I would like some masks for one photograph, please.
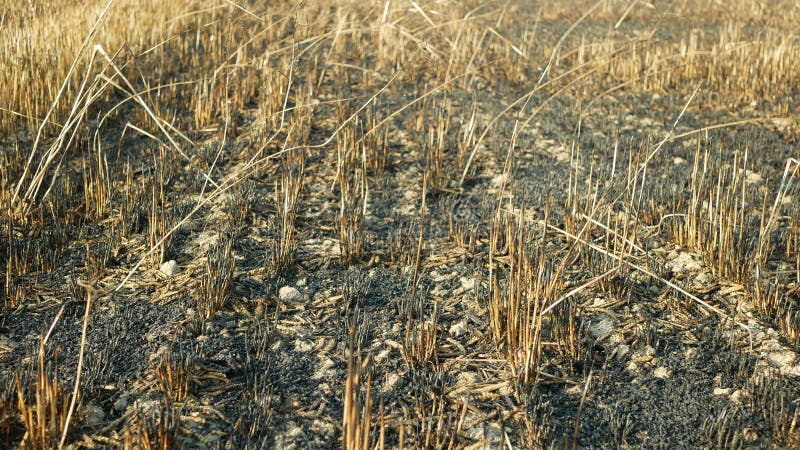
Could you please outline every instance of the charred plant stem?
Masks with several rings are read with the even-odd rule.
[[[78,280],[77,284],[86,290],[87,298],[82,330],[78,362],[76,372],[74,387],[70,404],[58,448],[63,448],[68,432],[70,423],[79,395],[81,374],[83,365],[88,327],[89,320],[95,295],[95,291],[92,283],[88,283],[82,280]]]
[[[588,375],[586,381],[582,394],[579,406],[575,423],[573,438],[572,447],[573,450],[577,450],[578,436],[582,412],[584,406],[585,400],[591,380],[593,373],[591,369]]]

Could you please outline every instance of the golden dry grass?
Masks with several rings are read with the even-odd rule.
[[[313,311],[331,306],[325,317],[337,317],[347,369],[338,392],[342,405],[334,415],[343,448],[383,448],[388,439],[402,449],[407,435],[420,447],[456,448],[465,421],[477,409],[441,388],[448,380],[442,374],[478,360],[496,377],[477,387],[468,384],[453,389],[475,393],[474,401],[514,410],[500,415],[530,447],[555,442],[548,436],[547,409],[530,394],[545,382],[583,388],[568,438],[576,444],[593,371],[577,369],[584,361],[600,361],[595,344],[585,344],[579,316],[607,297],[625,305],[646,280],[663,288],[673,323],[693,314],[732,324],[752,338],[751,324],[733,307],[710,299],[652,266],[663,255],[650,252],[645,242],[655,235],[697,253],[710,274],[745,294],[759,320],[767,321],[795,346],[800,338],[800,312],[791,294],[800,286],[800,214],[796,199],[800,164],[796,156],[760,154],[758,162],[772,167],[772,182],[751,179],[754,155],[762,150],[739,144],[727,154],[708,131],[746,125],[780,130],[785,139],[797,139],[796,103],[800,85],[800,6],[791,1],[684,2],[665,5],[639,1],[528,2],[310,0],[304,2],[10,1],[0,7],[0,228],[4,311],[23,311],[46,288],[47,299],[83,283],[74,276],[97,280],[106,296],[167,283],[153,273],[175,253],[187,259],[186,233],[220,232],[200,257],[187,261],[183,279],[153,294],[152,303],[191,299],[196,321],[187,317],[172,329],[213,329],[218,315],[234,311],[248,318],[228,321],[238,327],[254,316],[261,334],[256,360],[268,353],[274,332],[263,331],[247,289],[259,277],[266,291],[295,272],[337,264],[343,269],[385,267],[410,278],[393,318],[392,348],[400,348],[397,364],[413,379],[415,391],[400,408],[391,398],[374,410],[373,374],[384,369],[363,341],[371,334],[367,295],[346,287]],[[195,371],[201,372],[202,359],[166,357],[149,365],[161,408],[125,413],[127,431],[97,438],[115,446],[164,448],[182,445],[189,432],[182,413],[195,406]],[[21,380],[16,411],[4,401],[0,438],[20,429],[9,417],[16,415],[28,434],[22,444],[45,449],[69,426],[64,424],[68,397],[41,369],[36,380]],[[422,288],[422,279],[469,260],[484,275],[473,283],[483,328],[467,349],[452,337],[451,322],[462,310]],[[583,128],[641,107],[627,103],[669,97],[667,125],[652,127],[638,143],[620,142],[619,122],[612,148],[586,150],[580,145]],[[522,163],[541,164],[543,132],[567,136],[559,174],[551,175],[558,190],[525,197],[514,190]],[[296,407],[288,401],[274,408],[267,387],[248,386],[265,380],[241,369],[247,382],[218,389],[244,389],[242,398],[252,400],[246,415],[225,419],[248,443],[266,439],[256,422]],[[669,161],[663,150],[686,143],[694,149],[683,187],[659,197],[667,175],[654,180],[651,166]],[[795,417],[766,399],[764,383],[752,408],[777,409],[764,416],[775,430],[774,441],[796,442]],[[449,200],[469,193],[492,205],[470,224],[454,205],[446,225],[433,212]],[[375,198],[389,191],[404,190],[389,208],[408,206],[404,224],[372,216]],[[724,111],[726,122],[687,129],[686,117]],[[731,424],[720,418],[709,433],[730,445],[745,437],[725,433]],[[538,122],[552,104],[561,130],[543,130]],[[639,322],[631,324],[630,341],[650,341]],[[308,312],[290,305],[275,306],[275,317]],[[627,433],[623,420],[613,434],[623,445]],[[313,258],[314,244],[328,245],[328,255]],[[613,154],[613,162],[592,160],[595,151]],[[241,253],[262,258],[252,269]],[[69,277],[58,271],[70,254]]]
[[[446,57],[451,66],[479,65],[475,59],[503,57],[509,61],[492,65],[510,75],[524,76],[526,64],[535,67],[555,55],[554,75],[577,66],[596,72],[590,77],[612,88],[623,85],[657,93],[702,80],[722,97],[748,103],[757,99],[783,105],[782,97],[790,93],[800,67],[796,24],[800,17],[795,1],[771,2],[768,6],[756,1],[742,0],[733,2],[691,2],[655,8],[646,2],[606,1],[602,2],[548,3],[535,13],[540,20],[573,23],[590,10],[589,20],[635,30],[598,40],[574,34],[553,52],[552,43],[540,43],[536,22],[525,27],[521,36],[503,36],[493,28],[465,27],[467,13],[477,4],[473,18],[492,7],[477,3],[434,9],[436,21],[427,16],[419,26],[406,28],[409,18],[404,16],[397,27],[381,23],[384,1],[364,4],[345,2],[306,2],[296,8],[287,3],[285,8],[296,15],[294,39],[332,39],[331,31],[357,32],[376,44],[376,69],[383,70],[388,60],[403,64],[408,56],[420,54],[407,44],[425,43],[428,57]],[[268,54],[258,45],[281,35],[276,29],[294,22],[289,15],[269,25],[234,2],[205,3],[185,0],[171,2],[116,0],[100,22],[87,48],[81,47],[107,2],[39,2],[13,0],[2,6],[2,32],[7,38],[0,42],[0,82],[9,88],[0,93],[0,131],[7,135],[24,129],[28,135],[43,120],[75,60],[81,73],[94,45],[101,45],[110,55],[123,47],[141,60],[145,53],[153,56],[142,69],[148,83],[183,81],[179,74],[195,64],[206,68],[205,73],[193,73],[209,79],[225,60],[258,68],[261,58],[285,49],[287,40],[273,41]],[[56,129],[63,121],[71,98],[75,96],[83,77],[78,73],[67,80],[65,92],[51,121]],[[207,84],[197,88],[185,105],[203,105],[209,93],[208,79],[194,78],[187,81]],[[202,61],[193,61],[192,43],[207,40]],[[258,32],[246,34],[238,27],[220,27],[218,23],[234,20]],[[508,23],[513,20],[515,6],[509,5],[497,16]],[[468,50],[478,44],[489,45],[482,56]],[[450,52],[440,45],[453,38],[460,40]],[[397,17],[404,9],[390,3],[390,16]],[[528,56],[521,59],[512,46]],[[674,23],[681,23],[679,32],[671,28]],[[281,9],[274,9],[274,17],[281,16]],[[326,13],[338,9],[339,16]],[[197,119],[198,126],[208,120]]]

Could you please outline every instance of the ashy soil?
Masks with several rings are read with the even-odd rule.
[[[70,448],[613,448],[796,448],[799,444],[800,229],[798,119],[800,39],[787,23],[798,14],[796,4],[756,7],[742,0],[727,7],[619,2],[584,3],[310,2],[289,6],[244,4],[185,34],[163,49],[166,57],[123,65],[133,89],[145,90],[149,75],[165,83],[202,74],[208,87],[142,97],[163,125],[115,90],[94,102],[74,139],[57,148],[56,162],[43,169],[44,186],[29,198],[12,194],[19,183],[26,190],[47,154],[34,148],[35,131],[24,127],[0,141],[3,185],[2,247],[3,305],[0,316],[1,447],[57,447],[81,362],[80,392],[65,441]],[[224,82],[209,81],[215,68],[186,62],[185,50],[214,59],[214,40],[196,37],[218,25],[237,29],[222,46]],[[47,393],[42,380],[60,380],[50,392],[54,413],[35,401]],[[234,51],[249,35],[254,39],[246,51]],[[26,411],[47,429],[25,422]]]

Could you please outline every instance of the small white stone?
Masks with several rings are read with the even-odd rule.
[[[473,426],[466,430],[466,431],[465,435],[469,438],[473,440],[482,440],[484,432],[483,433],[483,428],[479,426]]]
[[[768,360],[774,368],[775,367],[781,369],[790,365],[794,362],[797,357],[795,353],[789,350],[784,350],[780,351],[774,352],[768,354]]]
[[[657,368],[653,371],[653,375],[657,378],[665,379],[670,377],[672,374],[671,370],[667,368],[662,366]]]
[[[118,399],[114,402],[113,406],[113,410],[118,412],[122,412],[123,411],[127,408],[128,404],[128,397],[124,395]]]
[[[472,385],[478,383],[481,379],[478,373],[474,372],[460,372],[457,376],[457,384],[460,386]]]
[[[588,327],[587,327],[590,334],[596,339],[600,337],[611,333],[615,330],[614,321],[609,317],[604,315],[599,317],[598,316],[598,320],[589,322]]]
[[[467,321],[463,320],[454,324],[450,327],[449,332],[452,335],[457,337],[462,335],[466,330],[466,322]]]
[[[85,423],[91,426],[96,426],[101,424],[104,422],[105,414],[102,408],[90,403],[83,406],[82,408],[85,415]]]
[[[469,290],[470,290],[474,289],[475,285],[475,280],[474,278],[470,278],[460,277],[459,281],[460,281],[462,289]]]
[[[308,352],[314,349],[313,343],[309,341],[305,340],[299,340],[295,342],[295,349],[300,352]]]
[[[583,391],[583,386],[579,385],[575,384],[577,385],[573,385],[564,388],[564,392],[567,394],[574,395],[581,395]]]
[[[741,404],[745,403],[748,399],[748,395],[742,390],[735,390],[730,396],[730,400],[735,403],[740,404]]]
[[[713,390],[713,395],[718,395],[716,396],[723,395],[729,395],[731,390],[729,389],[731,388],[725,388],[715,387]]]
[[[177,262],[174,260],[170,260],[160,265],[160,271],[168,276],[173,276],[178,273],[179,269]]]
[[[702,267],[699,263],[694,260],[693,256],[686,252],[682,252],[665,264],[667,268],[671,269],[672,273],[678,273],[696,271],[700,270]]]
[[[303,297],[299,290],[291,286],[284,286],[279,289],[279,297],[281,301],[288,302],[299,302],[303,300]]]
[[[630,346],[629,346],[625,344],[620,344],[619,346],[615,348],[614,352],[615,356],[618,361],[622,361],[630,352]]]
[[[325,239],[322,243],[321,249],[324,255],[337,256],[341,254],[341,248],[339,242],[329,239]]]
[[[500,174],[496,176],[491,180],[491,184],[496,188],[500,187],[501,186],[507,181],[507,177],[503,174]]]
[[[336,374],[335,370],[336,364],[333,360],[327,357],[322,357],[319,364],[311,378],[315,380],[319,380],[329,378],[334,378]]]
[[[758,173],[750,171],[746,171],[745,174],[745,182],[748,184],[755,184],[760,183],[763,179],[763,177]]]
[[[482,424],[470,428],[466,430],[466,436],[478,442],[479,446],[475,447],[484,449],[499,450],[503,448],[503,431],[498,424]]]
[[[389,392],[393,391],[395,387],[400,380],[399,374],[390,373],[385,377],[382,389],[385,392]]]
[[[487,445],[483,448],[502,449],[502,445],[503,429],[497,424],[489,424],[484,426],[484,444]]]
[[[300,426],[294,425],[287,432],[287,436],[288,436],[295,439],[300,439],[305,437],[305,434],[303,430]]]
[[[380,364],[381,363],[388,360],[391,353],[391,348],[387,348],[375,354],[374,359],[375,362]]]

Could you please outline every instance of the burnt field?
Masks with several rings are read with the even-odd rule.
[[[795,448],[800,445],[800,122],[800,7],[793,1],[668,2],[386,1],[107,1],[70,2],[10,0],[0,7],[0,357],[0,448],[345,448]]]

